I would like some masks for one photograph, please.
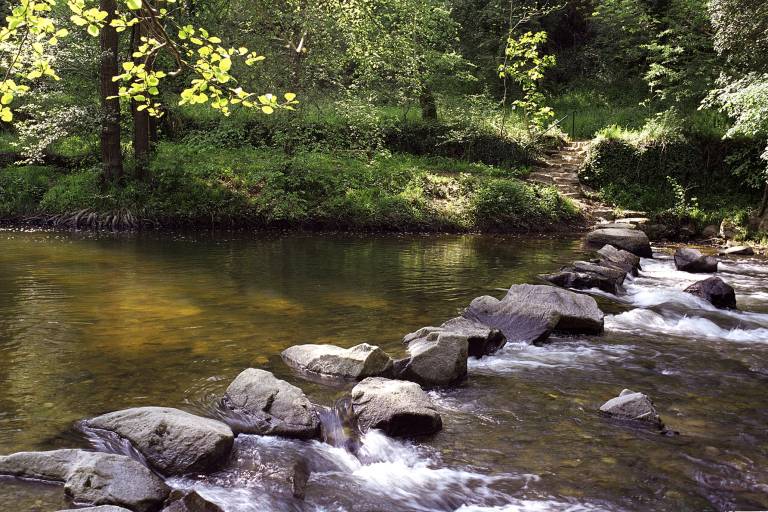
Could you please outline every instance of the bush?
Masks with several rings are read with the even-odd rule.
[[[11,166],[0,170],[0,217],[17,217],[32,213],[37,210],[39,203],[57,177],[57,172],[54,168],[43,166]]]

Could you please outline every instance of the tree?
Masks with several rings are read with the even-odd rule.
[[[100,46],[101,52],[99,74],[99,85],[102,109],[101,140],[101,153],[103,176],[107,181],[115,181],[122,177],[123,171],[121,148],[120,109],[118,94],[118,84],[111,79],[118,74],[118,35],[116,29],[110,24],[115,18],[116,0],[100,0],[100,9],[107,14],[100,29]]]
[[[730,137],[741,135],[768,138],[768,56],[765,51],[768,47],[768,4],[754,0],[710,0],[709,7],[713,25],[715,29],[715,47],[720,54],[726,58],[729,65],[722,73],[718,81],[719,87],[713,90],[705,102],[705,106],[716,105],[734,121],[726,136]],[[762,220],[761,229],[768,230],[768,167],[764,170],[765,188],[758,215]],[[761,157],[768,163],[768,145]]]

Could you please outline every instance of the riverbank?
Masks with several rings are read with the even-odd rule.
[[[320,151],[286,154],[279,149],[246,147],[217,150],[183,143],[159,143],[146,179],[127,178],[121,185],[103,185],[95,167],[74,171],[52,166],[8,166],[0,173],[0,218],[7,223],[66,228],[129,229],[178,228],[189,227],[457,232],[534,232],[571,230],[580,227],[579,208],[553,188],[524,182],[526,167],[502,167],[441,157],[423,157],[399,154],[369,156],[332,154]]]

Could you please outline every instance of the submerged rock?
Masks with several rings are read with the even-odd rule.
[[[348,349],[326,344],[321,345],[311,344],[292,346],[282,352],[282,358],[288,365],[300,370],[326,376],[358,380],[372,376],[391,376],[394,361],[380,348],[366,343],[363,343]]]
[[[706,279],[695,283],[687,287],[684,291],[692,294],[708,301],[718,308],[725,309],[737,309],[735,293],[733,288],[718,277],[710,277]]]
[[[427,337],[431,335],[436,337],[437,334],[446,332],[459,336],[463,336],[467,338],[468,350],[469,357],[481,357],[495,353],[506,344],[506,339],[501,331],[461,316],[448,320],[438,327],[424,327],[404,337],[403,343],[407,344],[416,339]]]
[[[618,269],[634,276],[638,275],[638,271],[641,270],[639,257],[627,251],[619,249],[611,245],[605,245],[597,251],[599,258],[599,265],[611,268]]]
[[[211,502],[203,497],[195,491],[183,490],[174,490],[169,497],[162,512],[225,512],[223,508]]]
[[[261,435],[274,435],[307,439],[317,437],[320,430],[320,423],[318,415],[314,407],[301,389],[275,377],[272,373],[259,369],[249,368],[240,373],[227,389],[220,406],[225,412],[222,419],[237,432]]]
[[[198,471],[203,471],[220,466],[228,457],[233,445],[234,435],[230,427],[219,421],[194,415],[177,409],[158,407],[140,407],[110,413],[85,421],[83,426],[89,433],[98,437],[101,431],[114,434],[120,438],[129,441],[152,468],[165,475],[175,475]]]
[[[22,452],[6,456],[0,456],[0,475],[64,483],[64,492],[78,503],[93,505],[114,505],[124,507],[136,512],[153,512],[157,510],[171,491],[163,481],[142,464],[127,456],[74,449],[66,449],[44,452]]]
[[[353,411],[362,430],[378,429],[391,436],[407,437],[432,434],[442,429],[442,419],[431,400],[418,384],[412,382],[393,380],[373,376],[364,380],[355,386],[351,391]]]
[[[663,429],[663,424],[650,398],[644,394],[626,389],[624,389],[619,396],[611,399],[601,406],[600,411],[608,415],[617,419],[634,422],[640,422]]]
[[[718,263],[717,257],[709,256],[704,256],[699,250],[688,248],[678,248],[674,254],[674,262],[677,269],[683,271],[693,273],[711,273],[717,271]]]
[[[610,228],[606,229],[597,229],[587,234],[585,240],[586,247],[595,248],[600,248],[606,245],[611,245],[619,249],[622,249],[641,257],[652,257],[652,251],[648,237],[645,233],[637,229],[619,228]]]
[[[754,255],[754,251],[752,247],[746,246],[733,246],[719,251],[719,255]]]
[[[467,374],[468,342],[467,336],[448,332],[432,332],[421,338],[411,339],[408,343],[408,349],[409,357],[397,362],[395,372],[397,378],[414,381],[429,386],[439,386],[451,384],[464,379]]]

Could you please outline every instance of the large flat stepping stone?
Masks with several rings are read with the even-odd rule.
[[[229,456],[234,442],[234,435],[230,427],[219,421],[194,415],[174,408],[152,407],[140,407],[110,413],[87,420],[82,425],[87,432],[98,437],[104,432],[112,434],[123,440],[129,441],[133,448],[138,451],[150,467],[165,475],[176,475],[194,472],[202,472],[219,466],[225,462]]]
[[[347,349],[328,344],[308,344],[292,346],[282,352],[281,356],[284,362],[295,369],[320,375],[339,378],[360,380],[372,376],[391,376],[393,367],[393,361],[381,348],[365,343]]]
[[[432,401],[419,385],[413,382],[393,380],[373,376],[362,381],[353,388],[351,393],[353,412],[362,431],[377,429],[390,436],[403,437],[419,436],[432,434],[442,429],[442,420]]]
[[[223,412],[223,420],[236,432],[261,435],[273,435],[305,439],[316,438],[320,432],[320,422],[316,409],[300,388],[277,378],[270,372],[264,370],[249,368],[240,373],[227,389],[220,405]]]
[[[605,245],[611,245],[619,249],[622,249],[641,257],[652,257],[652,249],[647,235],[643,232],[636,229],[620,228],[608,228],[606,229],[597,229],[587,234],[585,239],[585,243],[588,248],[596,249],[601,248]]]
[[[65,449],[42,452],[21,452],[6,456],[0,456],[0,475],[62,483],[64,484],[64,492],[77,503],[92,505],[113,505],[126,508],[134,512],[153,512],[158,510],[168,495],[170,490],[163,480],[142,464],[128,456],[75,449]],[[115,512],[110,510],[96,509],[100,512]]]
[[[467,374],[468,340],[466,336],[449,332],[433,332],[421,338],[412,339],[408,344],[408,351],[409,357],[396,363],[396,377],[400,379],[411,380],[427,386],[443,386],[463,380]]]
[[[464,317],[460,316],[451,319],[436,327],[424,327],[403,337],[403,343],[407,344],[416,339],[432,336],[436,339],[437,334],[446,332],[459,336],[467,337],[468,351],[468,356],[477,358],[492,354],[502,348],[506,343],[506,339],[501,331]]]

